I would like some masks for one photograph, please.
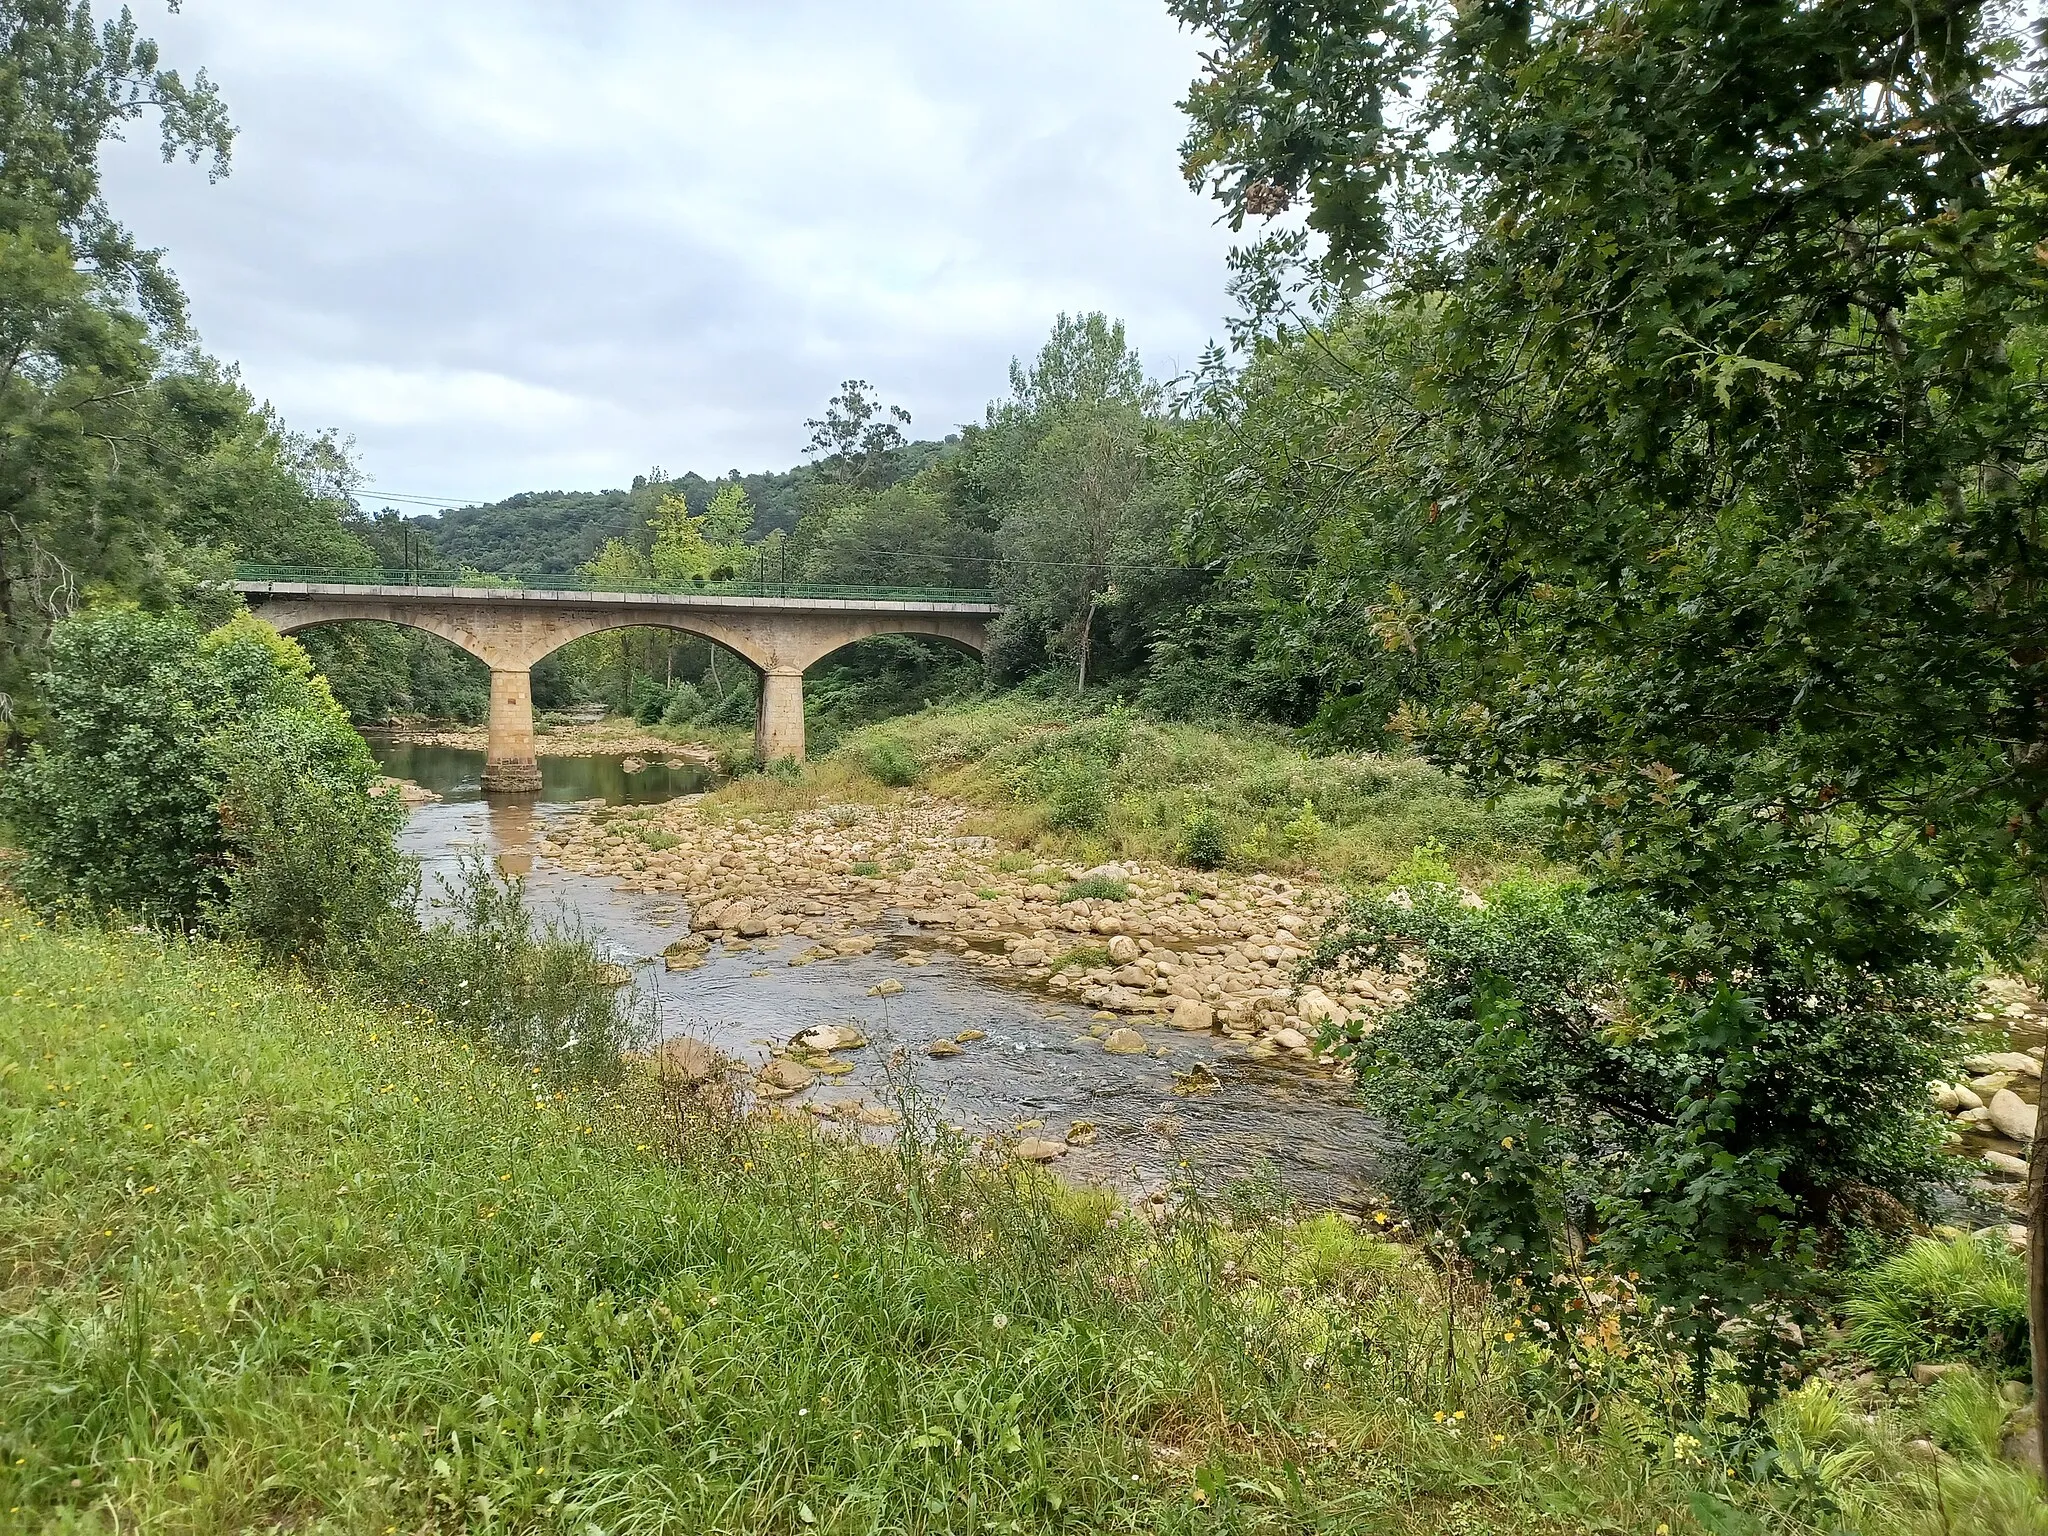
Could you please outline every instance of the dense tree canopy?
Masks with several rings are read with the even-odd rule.
[[[1337,525],[1313,532],[1329,571],[1310,585],[1367,599],[1382,645],[1440,674],[1403,715],[1419,741],[1493,779],[1560,777],[1566,809],[1560,839],[1628,909],[1625,1027],[1658,1050],[1670,1076],[1656,1098],[1617,1108],[1612,1181],[1589,1199],[1612,1263],[1643,1269],[1710,1334],[1716,1306],[1794,1287],[1834,1197],[1859,1181],[1908,1195],[1924,1048],[1943,1028],[1939,974],[1968,944],[2037,932],[2034,913],[2007,932],[1972,920],[2040,875],[2048,773],[2042,498],[2043,115],[2024,36],[2007,10],[1975,2],[1817,6],[1777,0],[1460,5],[1181,0],[1172,9],[1215,44],[1191,97],[1187,167],[1240,220],[1305,205],[1333,277],[1413,339],[1366,354],[1341,419],[1276,423],[1250,454],[1254,495],[1277,503],[1321,471],[1299,450],[1352,433]],[[1832,1096],[1815,1054],[1848,1039],[1870,1069],[1858,1103]],[[1500,1149],[1476,1176],[1529,1181],[1540,1176]]]

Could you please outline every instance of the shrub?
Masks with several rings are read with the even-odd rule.
[[[2025,1262],[1998,1242],[1975,1238],[1943,1239],[1920,1239],[1859,1278],[1847,1305],[1854,1345],[1880,1367],[1898,1372],[1926,1360],[1962,1359],[1990,1366],[2022,1367],[2029,1358]]]
[[[1212,808],[1202,807],[1188,817],[1177,852],[1183,862],[1197,869],[1212,870],[1221,866],[1230,857],[1222,819]]]
[[[363,960],[358,981],[372,996],[394,1007],[423,1010],[436,1021],[520,1062],[549,1083],[613,1081],[620,1075],[626,1054],[647,1044],[650,1022],[608,974],[610,967],[589,938],[576,929],[535,919],[525,903],[523,882],[499,876],[482,850],[464,854],[455,881],[444,884],[438,906],[451,915],[448,921],[390,926]]]
[[[207,739],[230,713],[225,684],[217,671],[199,665],[197,628],[186,618],[114,609],[91,611],[57,625],[51,636],[49,670],[39,679],[51,728],[7,773],[4,807],[21,853],[13,878],[18,892],[40,910],[77,908],[187,926],[220,894],[221,841]]]
[[[1299,812],[1282,827],[1280,836],[1285,847],[1296,856],[1302,856],[1312,851],[1321,840],[1327,828],[1317,814],[1312,800],[1304,798]]]
[[[205,635],[188,618],[117,608],[89,611],[56,626],[43,687],[51,730],[7,776],[3,801],[22,853],[15,886],[34,906],[130,916],[187,928],[207,921],[275,956],[318,961],[335,946],[358,942],[411,884],[407,866],[390,845],[400,812],[375,794],[376,771],[366,749],[301,649],[246,614]]]
[[[1035,775],[1038,791],[1047,804],[1047,823],[1054,828],[1078,831],[1100,831],[1107,823],[1108,802],[1107,767],[1098,760],[1082,756],[1060,755],[1041,762]]]
[[[1120,902],[1128,899],[1130,894],[1128,881],[1106,876],[1088,876],[1069,883],[1059,898],[1062,904],[1087,899],[1097,899]]]
[[[1667,999],[1652,977],[1628,986],[1637,909],[1571,885],[1516,881],[1499,884],[1476,911],[1451,883],[1425,883],[1353,904],[1343,931],[1322,944],[1317,960],[1391,967],[1420,951],[1428,960],[1404,1007],[1344,1048],[1358,1063],[1362,1089],[1397,1134],[1396,1174],[1414,1214],[1455,1235],[1472,1266],[1491,1282],[1520,1282],[1556,1328],[1570,1325],[1549,1277],[1582,1269],[1637,1274],[1645,1300],[1670,1310],[1670,1327],[1692,1353],[1700,1391],[1715,1349],[1729,1347],[1755,1389],[1766,1392],[1770,1357],[1786,1347],[1779,1319],[1803,1314],[1831,1223],[1871,1186],[1924,1208],[1933,1189],[1955,1176],[1931,1113],[1900,1108],[1909,1081],[1919,1101],[1949,1039],[1938,1022],[1955,1001],[1939,973],[1897,972],[1875,991],[1863,974],[1818,967],[1782,975],[1759,968],[1745,983]],[[1745,1040],[1720,1066],[1671,1042],[1668,1014],[1685,1009],[1693,1031],[1716,1022]],[[1793,1195],[1783,1170],[1795,1161],[1814,1185]]]
[[[637,677],[633,680],[627,710],[639,724],[652,725],[659,722],[664,714],[669,700],[669,692],[665,686],[650,677]]]
[[[861,749],[862,766],[868,774],[883,784],[892,787],[906,787],[915,783],[921,775],[921,764],[902,740],[892,736],[881,736],[868,741]]]
[[[670,691],[661,716],[661,724],[677,728],[692,723],[702,716],[707,706],[707,701],[695,684],[685,681],[676,684]]]
[[[417,865],[397,851],[393,841],[406,815],[396,796],[377,793],[366,751],[362,762],[334,760],[337,744],[327,732],[309,728],[304,715],[259,715],[216,738],[215,748],[223,782],[219,802],[229,856],[225,899],[213,921],[224,937],[249,943],[271,960],[294,960],[318,967],[343,968],[393,923],[409,923],[417,894]]]

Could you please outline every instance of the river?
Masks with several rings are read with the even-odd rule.
[[[810,1090],[809,1100],[893,1102],[882,1067],[895,1045],[909,1046],[919,1091],[948,1119],[977,1135],[1019,1134],[1058,1141],[1079,1121],[1095,1126],[1093,1141],[1072,1148],[1060,1164],[1061,1175],[1143,1196],[1190,1177],[1211,1191],[1249,1177],[1270,1181],[1305,1203],[1356,1209],[1371,1203],[1383,1134],[1337,1079],[1312,1066],[1252,1059],[1223,1038],[1154,1031],[1154,1055],[1113,1057],[1088,1037],[1092,1013],[1027,987],[1009,985],[941,950],[917,971],[905,971],[895,957],[931,946],[896,912],[882,925],[876,952],[826,965],[788,966],[804,940],[769,941],[736,954],[718,946],[698,971],[671,974],[655,957],[684,930],[688,904],[668,895],[627,893],[534,856],[543,828],[587,802],[651,804],[711,787],[707,768],[652,762],[630,774],[622,757],[543,758],[540,797],[488,797],[481,791],[482,752],[372,741],[385,773],[419,784],[443,797],[412,812],[401,841],[433,882],[452,873],[463,850],[484,847],[510,872],[522,874],[536,911],[582,927],[634,974],[664,1036],[689,1035],[751,1064],[815,1024],[855,1023],[873,1043],[844,1057],[855,1070]],[[926,1056],[927,1041],[974,1031],[986,1036],[945,1060]],[[913,991],[878,998],[869,990],[890,977],[915,980]]]

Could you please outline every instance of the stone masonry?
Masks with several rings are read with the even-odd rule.
[[[427,587],[256,580],[235,584],[255,612],[284,634],[328,623],[367,620],[397,624],[437,635],[485,663],[493,674],[485,789],[502,792],[535,792],[541,787],[533,736],[530,669],[560,645],[604,630],[632,627],[671,628],[702,636],[738,654],[762,675],[755,752],[763,763],[804,757],[803,675],[808,668],[847,644],[884,633],[936,637],[982,654],[989,622],[1002,610],[994,604],[881,599],[582,592],[528,589]]]

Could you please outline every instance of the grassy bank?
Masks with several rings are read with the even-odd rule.
[[[1028,1174],[938,1144],[862,1150],[686,1107],[636,1076],[606,1095],[555,1093],[424,1026],[369,1014],[201,949],[131,935],[49,934],[0,912],[0,1274],[0,1512],[23,1531],[1124,1531],[2037,1530],[2021,1475],[1959,1454],[1936,1486],[1903,1446],[1917,1425],[1851,1413],[1837,1394],[1808,1389],[1750,1438],[1705,1445],[1668,1414],[1659,1372],[1625,1351],[1585,1353],[1574,1376],[1502,1315],[1407,1251],[1324,1218],[1288,1227],[1241,1204],[1229,1229],[1189,1215],[1158,1231]]]
[[[1014,693],[965,703],[945,704],[851,732],[799,778],[769,775],[737,781],[719,799],[737,809],[798,809],[841,798],[873,798],[883,786],[918,784],[982,808],[983,830],[1044,857],[1091,863],[1120,856],[1185,863],[1193,824],[1211,817],[1217,846],[1229,867],[1376,881],[1397,868],[1420,846],[1434,843],[1467,878],[1485,880],[1512,866],[1541,862],[1543,798],[1528,791],[1489,803],[1429,764],[1407,756],[1312,756],[1301,751],[1283,730],[1255,727],[1213,727],[1163,722],[1129,711],[1081,712],[1073,700]]]

